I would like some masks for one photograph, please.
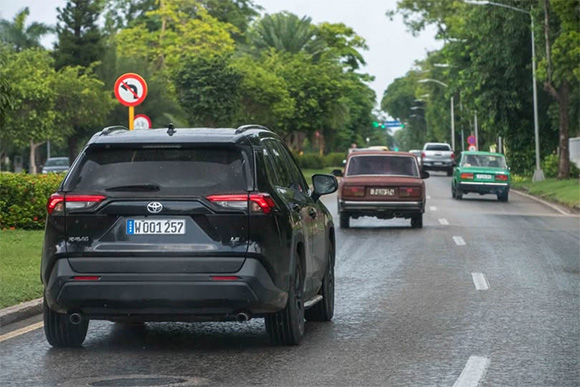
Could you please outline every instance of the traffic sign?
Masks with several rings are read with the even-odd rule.
[[[147,115],[141,114],[135,116],[134,121],[134,128],[137,129],[150,129],[152,126],[152,121]]]
[[[468,148],[469,151],[476,151],[477,149],[475,145],[470,145]]]
[[[132,107],[139,105],[144,101],[147,95],[147,85],[144,79],[137,74],[131,73],[126,73],[118,78],[115,84],[114,89],[115,95],[119,102],[125,106]]]
[[[467,140],[468,144],[473,145],[477,144],[476,143],[476,137],[474,135],[470,135]]]
[[[402,123],[400,121],[396,120],[394,121],[386,121],[385,124],[387,128],[401,127],[402,125]]]

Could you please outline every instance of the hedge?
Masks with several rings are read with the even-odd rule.
[[[46,217],[46,204],[50,195],[56,191],[65,174],[44,174],[34,175],[22,173],[6,173],[0,173],[0,229],[43,229]]]
[[[313,153],[309,154],[304,154],[300,155],[294,154],[295,157],[300,168],[307,169],[321,169],[327,167],[340,166],[342,165],[342,161],[346,158],[346,154],[341,152],[336,152],[321,156],[318,154]]]

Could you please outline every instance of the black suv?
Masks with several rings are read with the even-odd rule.
[[[246,321],[253,317],[264,317],[268,334],[274,343],[292,345],[299,344],[304,332],[304,321],[327,321],[333,318],[335,233],[331,214],[318,198],[337,189],[336,177],[329,175],[314,175],[312,192],[293,157],[279,137],[264,127],[249,125],[234,129],[160,129],[131,131],[118,127],[107,128],[93,136],[74,163],[57,192],[50,197],[40,275],[45,288],[44,317],[45,334],[49,343],[57,347],[80,346],[85,339],[90,319],[100,319],[118,322],[170,321]]]

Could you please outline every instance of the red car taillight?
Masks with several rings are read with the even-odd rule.
[[[451,155],[451,160],[453,161],[455,157],[455,155],[453,152]]]
[[[234,209],[247,209],[249,203],[250,211],[253,212],[261,212],[265,214],[270,213],[275,206],[275,202],[270,195],[261,193],[246,195],[248,194],[220,195],[212,195],[205,198],[210,201],[222,207]]]
[[[345,186],[343,189],[343,195],[346,196],[350,196],[361,197],[365,195],[365,187],[363,186]]]
[[[106,197],[101,195],[61,195],[56,193],[51,196],[47,204],[47,210],[49,214],[63,214],[65,210],[74,210],[87,209],[96,205],[106,199]]]
[[[495,176],[495,180],[498,181],[508,181],[508,175],[504,174],[496,174]]]
[[[426,156],[425,152],[422,152],[421,154],[421,158],[427,157]]]
[[[460,177],[462,178],[460,179],[468,179],[472,180],[474,178],[474,174],[472,173],[461,173]]]
[[[421,197],[421,187],[400,187],[399,190],[399,196],[402,197]]]

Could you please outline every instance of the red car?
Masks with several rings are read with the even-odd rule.
[[[363,216],[370,216],[382,219],[402,218],[411,219],[411,227],[416,228],[423,228],[423,216],[426,200],[426,191],[423,179],[430,177],[427,172],[421,172],[416,158],[413,154],[404,152],[368,151],[361,151],[348,155],[344,175],[340,182],[338,192],[338,209],[340,217],[340,228],[346,228],[350,227],[350,218],[357,218]]]

